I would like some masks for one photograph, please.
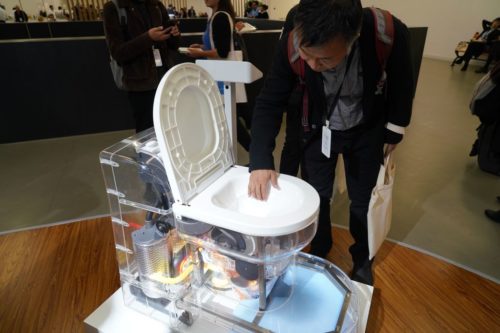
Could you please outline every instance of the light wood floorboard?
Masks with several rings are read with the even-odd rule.
[[[83,320],[120,286],[115,259],[114,243],[109,218],[92,220],[8,234],[0,236],[0,332],[84,332]],[[500,332],[500,285],[455,266],[418,252],[387,241],[380,250],[375,266],[375,290],[366,332]],[[352,241],[347,230],[334,227],[335,246],[328,259],[348,273],[351,265],[347,249]]]

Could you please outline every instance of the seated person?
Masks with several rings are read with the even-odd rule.
[[[264,4],[260,6],[259,9],[258,13],[257,18],[264,19],[269,19],[269,15],[267,11],[268,10],[268,6]]]
[[[478,138],[474,143],[469,156],[475,156],[483,154],[483,161],[485,156],[488,156],[487,161],[491,161],[495,164],[498,159],[495,156],[500,153],[500,133],[494,135],[485,142],[481,142],[485,138],[484,134],[488,128],[495,128],[500,122],[500,62],[497,62],[493,69],[476,84],[470,104],[470,109],[473,115],[476,115],[480,121],[480,125],[478,128]],[[488,147],[486,151],[480,147],[485,144]]]
[[[472,58],[480,55],[487,50],[490,45],[495,41],[499,40],[500,36],[500,16],[492,21],[491,25],[489,30],[485,30],[480,34],[475,35],[468,45],[468,46],[463,56],[457,59],[454,63],[459,64],[464,63],[463,68],[462,66],[461,71],[467,70],[469,62]]]
[[[488,57],[484,66],[477,70],[476,69],[476,73],[487,73],[490,65],[494,60],[500,60],[500,40],[496,40],[491,43],[491,45],[489,49],[489,53]]]
[[[257,1],[251,1],[248,3],[248,7],[246,9],[245,13],[245,17],[252,18],[256,18],[258,15],[258,8],[259,2]]]

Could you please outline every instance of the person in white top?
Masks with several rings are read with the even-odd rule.
[[[6,23],[6,22],[8,19],[8,15],[3,6],[4,5],[0,5],[0,23]]]

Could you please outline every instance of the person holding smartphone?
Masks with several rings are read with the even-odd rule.
[[[175,21],[170,20],[165,6],[159,0],[124,0],[120,1],[109,1],[104,5],[103,16],[105,34],[110,54],[123,69],[123,75],[122,80],[132,108],[135,121],[136,133],[153,126],[152,111],[155,92],[161,78],[173,64],[171,53],[176,51],[179,45],[180,33]]]
[[[233,6],[230,0],[205,0],[205,5],[212,10],[212,14],[207,22],[207,26],[202,38],[202,44],[191,44],[188,49],[181,50],[187,55],[194,58],[221,59],[227,59],[234,45],[230,45],[235,42],[233,41],[235,13]],[[240,101],[236,92],[237,106],[237,140],[246,151],[249,150],[251,138],[249,133],[242,121],[241,117],[246,110],[246,101]],[[224,95],[223,82],[218,82],[219,92]],[[246,100],[246,94],[244,98]]]

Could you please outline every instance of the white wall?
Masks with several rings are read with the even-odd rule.
[[[362,0],[363,6],[376,6],[390,11],[410,27],[424,26],[429,27],[424,56],[450,60],[455,57],[453,51],[459,41],[469,39],[477,31],[481,31],[481,22],[483,18],[491,20],[496,17],[500,17],[500,0],[412,0]],[[269,0],[269,12],[272,19],[284,19],[289,9],[299,2],[295,0]]]

